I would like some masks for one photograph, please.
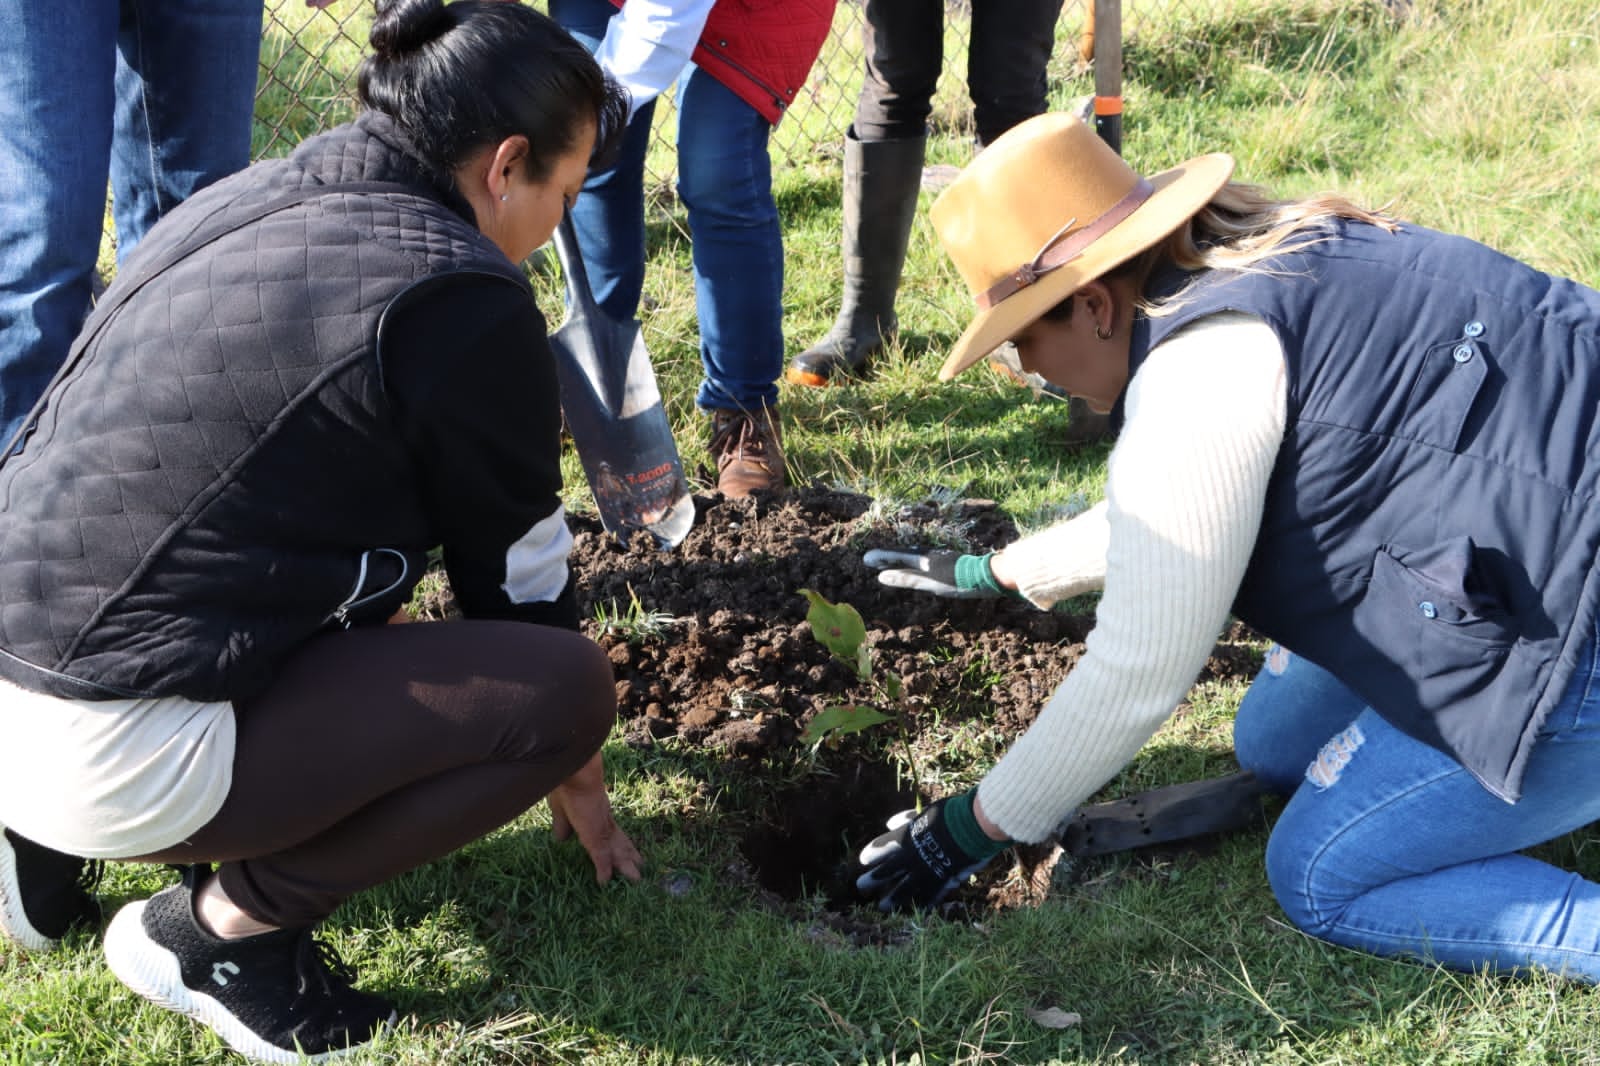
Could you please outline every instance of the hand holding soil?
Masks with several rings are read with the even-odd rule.
[[[614,820],[605,784],[602,754],[597,753],[582,768],[548,796],[553,818],[552,833],[557,840],[565,840],[575,834],[595,865],[597,883],[606,883],[618,871],[631,882],[641,880],[642,857],[635,846]]]

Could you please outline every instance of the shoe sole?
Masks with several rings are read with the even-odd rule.
[[[793,384],[808,387],[825,387],[834,383],[828,375],[793,368],[789,368],[786,372],[786,380]]]
[[[805,387],[818,388],[861,382],[866,379],[870,371],[872,360],[877,357],[879,351],[873,350],[859,366],[852,367],[847,364],[838,364],[832,369],[807,369],[796,361],[786,368],[785,379],[792,384]]]
[[[118,911],[106,931],[104,945],[105,958],[114,975],[134,992],[161,1007],[184,1015],[212,1029],[228,1046],[244,1056],[260,1061],[288,1064],[328,1061],[367,1047],[371,1041],[343,1049],[336,1049],[313,1055],[285,1050],[266,1042],[241,1022],[220,1002],[183,984],[179,961],[174,954],[152,941],[144,930],[142,919],[145,901],[125,905]],[[394,1025],[398,1015],[392,1014],[385,1027]]]
[[[45,936],[34,928],[28,920],[22,905],[20,885],[16,876],[16,853],[0,827],[0,931],[17,946],[30,953],[44,953],[56,948],[60,941]]]

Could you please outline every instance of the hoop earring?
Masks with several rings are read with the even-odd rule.
[[[1095,334],[1097,338],[1103,341],[1111,339],[1113,335],[1113,330],[1103,330],[1098,324],[1095,328]]]

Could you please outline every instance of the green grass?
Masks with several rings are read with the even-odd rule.
[[[1285,925],[1263,878],[1264,833],[1240,835],[1203,860],[1152,866],[1112,858],[1062,879],[1043,904],[975,925],[883,918],[894,947],[858,947],[813,914],[773,912],[723,862],[749,802],[698,753],[666,743],[642,754],[615,742],[608,749],[620,817],[650,861],[643,885],[596,887],[580,849],[550,841],[543,807],[464,851],[351,901],[326,926],[368,985],[401,998],[409,1019],[397,1037],[355,1062],[424,1064],[625,1063],[1575,1063],[1600,1062],[1600,997],[1550,978],[1495,980],[1377,959],[1315,942]],[[1600,143],[1600,13],[1589,0],[1419,0],[1405,22],[1362,0],[1127,0],[1125,151],[1136,167],[1151,171],[1216,148],[1235,153],[1243,176],[1295,194],[1334,187],[1426,224],[1467,233],[1556,272],[1600,283]],[[969,300],[919,216],[900,305],[903,336],[871,381],[846,389],[783,392],[787,451],[797,478],[901,499],[941,488],[994,498],[1027,529],[1101,486],[1106,453],[1060,447],[1064,405],[1031,399],[981,370],[940,386],[933,373],[970,312]],[[0,959],[0,1064],[156,1064],[237,1062],[209,1035],[126,994],[103,967],[96,941],[81,936],[53,957]],[[822,111],[799,110],[773,137],[787,248],[786,330],[790,355],[825,330],[836,309],[839,247],[838,131]],[[668,194],[653,199],[646,335],[686,463],[699,465],[706,430],[691,405],[699,364],[685,222]],[[1226,770],[1237,687],[1206,685],[1105,792],[1114,795]],[[944,781],[975,780],[1004,740],[968,727],[929,759]],[[958,77],[942,90],[930,158],[959,164],[971,156]],[[1064,18],[1052,99],[1063,108],[1091,88],[1072,55],[1077,24]],[[103,890],[111,908],[164,882],[156,867],[113,868]],[[831,60],[817,97],[847,112],[859,77],[852,53]],[[1594,841],[1581,833],[1538,849],[1540,855],[1600,877]],[[319,105],[337,111],[341,83],[290,57]],[[1048,1030],[1028,1015],[1052,1006],[1081,1015],[1078,1026]],[[269,97],[264,122],[299,129],[308,117]],[[567,467],[572,508],[591,507],[575,459]],[[553,320],[559,318],[559,285],[542,271],[537,286]],[[671,172],[664,148],[651,167]]]

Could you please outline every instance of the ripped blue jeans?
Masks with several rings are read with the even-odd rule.
[[[1288,918],[1300,929],[1325,941],[1385,956],[1413,957],[1456,969],[1508,971],[1537,967],[1589,982],[1600,982],[1600,884],[1517,852],[1600,820],[1600,663],[1592,639],[1560,704],[1545,723],[1527,768],[1522,799],[1513,806],[1491,795],[1450,757],[1397,731],[1327,672],[1275,645],[1237,712],[1234,737],[1239,763],[1291,798],[1274,828],[1265,854],[1269,881]]]

